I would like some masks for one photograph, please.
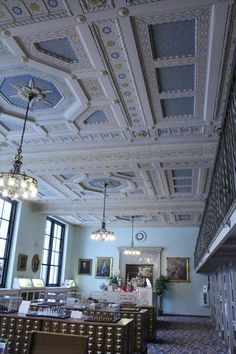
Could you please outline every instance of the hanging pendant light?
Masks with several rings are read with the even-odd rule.
[[[19,148],[17,149],[17,153],[13,162],[13,168],[10,172],[6,172],[0,173],[0,191],[3,197],[7,197],[13,200],[24,199],[28,199],[36,197],[37,193],[37,181],[35,178],[28,176],[24,173],[21,173],[21,168],[23,164],[22,159],[23,159],[22,152],[22,148],[24,137],[29,108],[32,103],[34,99],[37,99],[37,95],[32,88],[27,86],[24,92],[24,99],[28,100],[23,126],[21,138]]]
[[[133,234],[134,222],[134,217],[133,215],[131,219],[132,225],[132,234],[131,243],[131,247],[125,249],[124,252],[125,255],[129,255],[134,256],[139,255],[141,254],[140,250],[136,249],[134,246]]]
[[[107,187],[109,184],[109,182],[105,182],[104,185],[104,196],[103,213],[103,217],[102,224],[100,229],[96,231],[91,234],[91,239],[96,240],[108,241],[112,241],[116,239],[115,238],[114,232],[113,232],[106,230],[105,215],[105,209],[106,195],[106,191]]]

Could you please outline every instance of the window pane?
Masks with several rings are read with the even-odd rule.
[[[6,240],[2,239],[0,239],[0,258],[4,258],[5,254],[5,252]]]
[[[8,232],[9,222],[5,220],[2,220],[0,226],[0,237],[3,238],[7,238]]]
[[[52,248],[54,251],[58,251],[59,253],[60,247],[60,240],[58,238],[54,238],[53,240],[53,244]]]
[[[43,265],[41,266],[40,277],[43,278],[43,279],[46,283],[47,266]]]
[[[46,285],[61,285],[59,284],[61,265],[62,259],[62,255],[64,236],[64,230],[65,226],[59,222],[50,218],[48,218],[46,223],[46,227],[44,241],[44,251],[42,257],[43,261],[42,262],[44,266],[47,266],[47,268],[42,267],[42,271],[46,279]]]
[[[52,252],[51,264],[54,265],[59,265],[59,253],[55,252]]]
[[[58,271],[58,267],[51,267],[50,270],[49,280],[49,284],[55,284],[57,283]]]
[[[3,218],[7,220],[11,219],[10,218],[12,204],[9,202],[5,201],[3,208],[3,212],[2,217]]]
[[[54,236],[60,238],[61,237],[62,227],[60,225],[56,225],[54,232]]]
[[[46,235],[45,234],[44,245],[44,249],[49,249],[50,236]]]
[[[4,266],[4,260],[2,259],[0,259],[0,283],[2,283],[3,272]]]
[[[3,208],[4,200],[2,199],[0,199],[0,217],[2,217]]]
[[[45,233],[49,235],[51,230],[51,221],[47,220],[46,224],[46,228]]]
[[[48,252],[49,251],[45,250],[43,252],[43,257],[42,262],[43,264],[47,264],[48,260]]]
[[[14,213],[15,207],[15,203],[9,202],[11,201],[7,201],[3,198],[0,198],[0,286],[3,287],[5,286],[5,281],[6,277],[8,260],[10,252],[12,233],[13,228],[9,228],[10,224],[13,224]]]

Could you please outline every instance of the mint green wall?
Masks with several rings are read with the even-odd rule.
[[[209,308],[202,307],[202,286],[207,283],[207,276],[193,273],[193,254],[197,236],[198,228],[176,228],[141,228],[146,232],[147,238],[145,242],[136,242],[136,246],[147,247],[163,247],[161,258],[161,272],[166,275],[166,257],[190,257],[190,283],[168,283],[168,290],[164,296],[163,308],[164,313],[198,315],[209,315]],[[92,290],[99,290],[103,279],[95,279],[95,260],[97,256],[104,256],[113,257],[114,262],[114,271],[118,270],[119,264],[119,254],[118,247],[130,245],[131,232],[131,228],[116,228],[112,229],[116,235],[116,241],[110,242],[92,241],[89,234],[97,228],[68,226],[67,231],[65,247],[65,257],[64,261],[65,269],[62,279],[66,279],[74,278],[81,292],[88,292]],[[18,222],[16,222],[16,231],[11,258],[9,285],[10,287],[13,277],[38,277],[40,273],[33,273],[31,269],[31,259],[34,254],[39,254],[41,258],[46,217],[32,212],[30,203],[23,203],[18,212]],[[82,275],[78,275],[78,258],[89,258],[93,259],[93,270],[91,276]],[[28,255],[27,271],[22,272],[17,272],[17,263],[19,254],[24,254]],[[139,230],[135,228],[135,232]]]
[[[209,308],[202,306],[202,286],[208,283],[205,275],[194,273],[193,266],[193,254],[198,232],[198,228],[189,227],[179,228],[175,227],[163,228],[141,228],[147,233],[147,238],[145,242],[136,242],[135,246],[146,247],[163,247],[161,258],[161,272],[166,275],[166,257],[190,257],[190,283],[168,283],[168,291],[164,294],[163,309],[163,313],[174,314],[199,315],[209,315]],[[114,270],[117,270],[119,266],[119,254],[118,247],[130,245],[131,232],[131,228],[110,228],[116,235],[116,240],[112,242],[94,241],[90,239],[90,233],[96,229],[94,228],[75,227],[73,255],[73,276],[81,292],[89,292],[92,290],[99,290],[101,284],[104,280],[95,278],[95,260],[97,256],[102,256],[113,257],[114,261]],[[78,258],[89,258],[93,259],[93,265],[92,276],[82,275],[78,275]]]
[[[38,254],[41,258],[42,253],[44,233],[45,231],[46,216],[33,213],[31,208],[32,204],[28,202],[25,202],[18,206],[18,219],[16,223],[16,227],[18,230],[14,236],[13,245],[11,256],[10,273],[8,279],[7,286],[11,288],[13,277],[33,278],[39,277],[40,271],[33,273],[31,267],[31,261],[34,254]],[[72,259],[71,254],[73,246],[74,227],[69,225],[66,231],[65,244],[65,256],[64,260],[65,268],[62,280],[72,277]],[[17,271],[18,254],[24,254],[28,255],[27,267],[26,271]]]

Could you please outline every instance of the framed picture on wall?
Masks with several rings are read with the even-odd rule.
[[[78,267],[78,274],[85,275],[91,275],[92,271],[92,259],[84,259],[80,258],[79,260]]]
[[[111,276],[112,268],[112,264],[113,258],[111,257],[96,257],[96,278],[108,278]]]
[[[173,258],[167,257],[167,276],[169,281],[172,282],[189,282],[189,258],[187,257],[175,257]]]
[[[40,258],[38,254],[35,254],[32,258],[31,264],[31,268],[34,273],[38,271],[40,266]]]
[[[23,254],[19,254],[18,258],[17,267],[17,271],[26,271],[27,265],[28,255]]]

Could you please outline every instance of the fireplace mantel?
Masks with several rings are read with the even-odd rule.
[[[122,280],[123,283],[127,280],[125,278],[126,264],[144,264],[142,265],[148,264],[153,265],[153,282],[160,276],[161,268],[161,253],[163,249],[164,248],[158,247],[142,247],[136,248],[141,251],[141,254],[136,256],[126,255],[124,254],[124,250],[128,247],[120,247],[118,248],[119,252],[119,267]]]

